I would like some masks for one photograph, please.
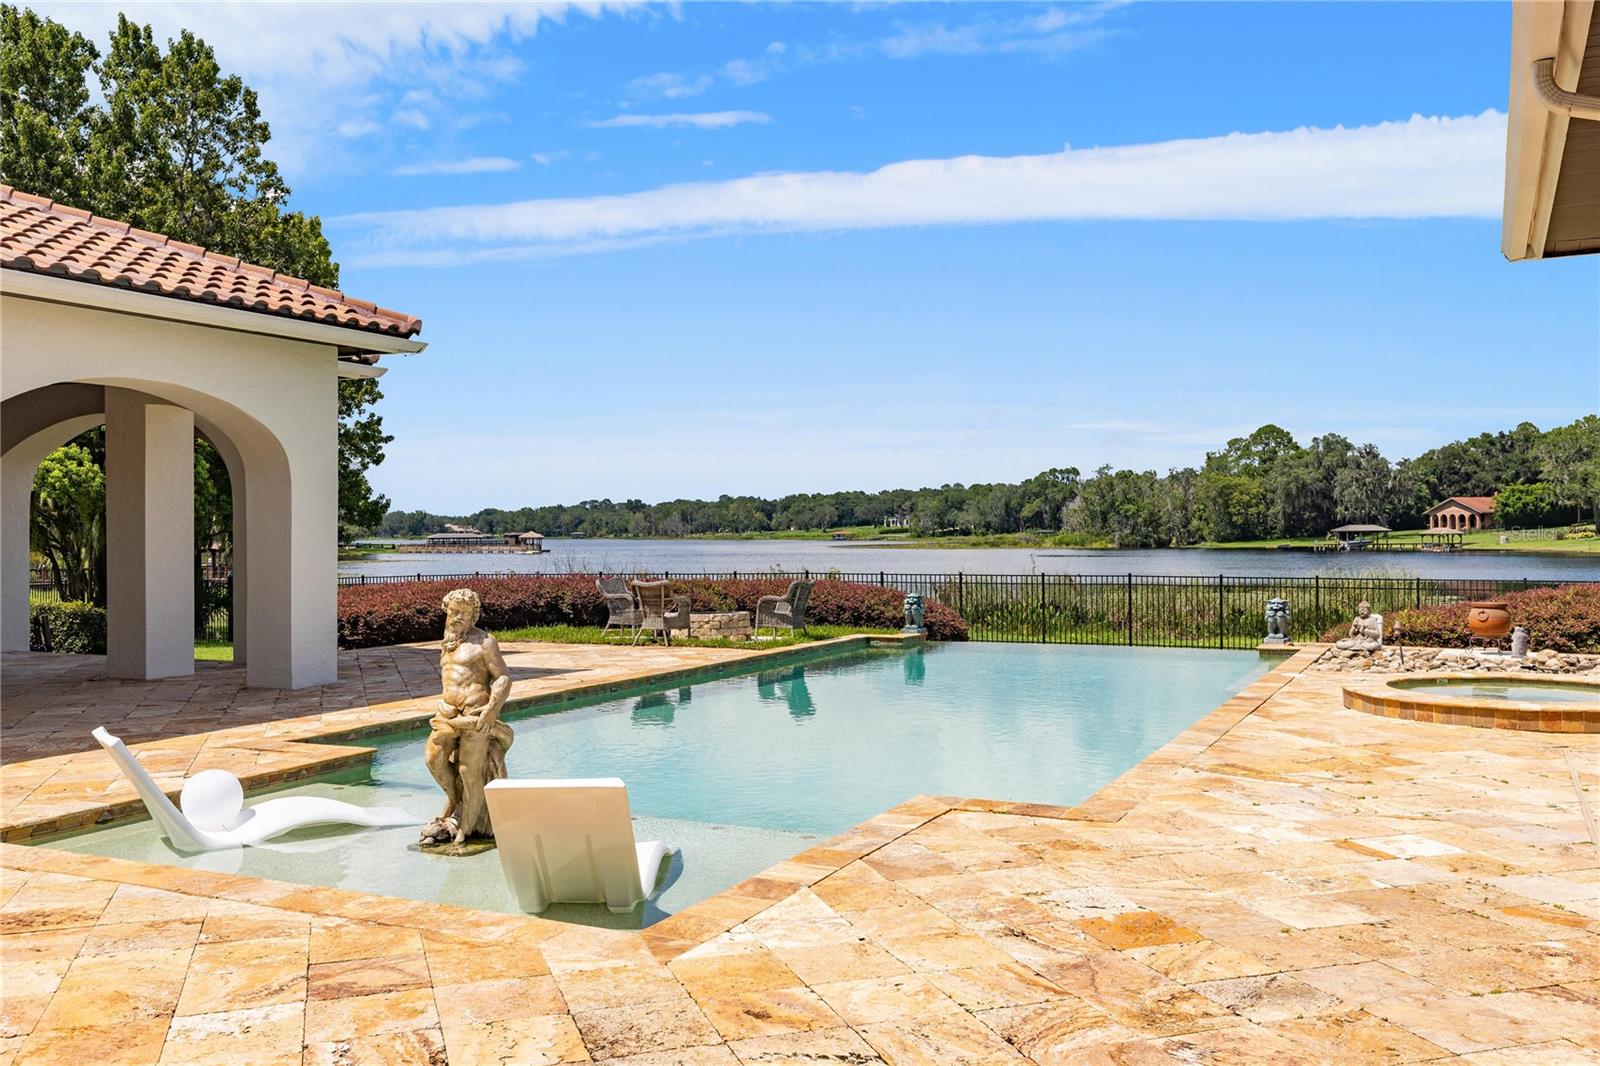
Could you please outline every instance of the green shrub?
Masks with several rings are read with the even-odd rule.
[[[1600,583],[1576,583],[1549,588],[1542,588],[1483,597],[1507,603],[1513,625],[1526,627],[1533,650],[1549,649],[1565,653],[1600,653]],[[1468,601],[1458,603],[1402,610],[1385,618],[1385,638],[1393,641],[1393,624],[1398,619],[1404,644],[1435,647],[1464,647],[1469,646]],[[1347,635],[1348,622],[1328,628],[1320,638],[1328,643]]]
[[[107,638],[107,610],[81,600],[34,604],[30,611],[30,650],[76,654],[105,654]]]

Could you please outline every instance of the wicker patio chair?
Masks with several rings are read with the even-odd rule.
[[[671,595],[669,581],[648,582],[636,581],[632,585],[637,596],[642,617],[639,628],[635,633],[635,644],[643,630],[661,633],[666,644],[670,645],[672,629],[682,630],[686,636],[690,636],[691,599],[688,594]]]
[[[625,578],[618,576],[597,578],[596,585],[606,602],[608,617],[604,629],[608,630],[614,626],[632,629],[636,634],[643,621],[643,613],[639,608]]]
[[[806,607],[814,582],[793,580],[783,596],[766,596],[759,599],[756,607],[754,623],[755,633],[758,637],[762,628],[773,628],[775,637],[777,628],[806,631]]]

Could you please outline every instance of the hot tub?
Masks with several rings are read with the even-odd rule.
[[[1429,674],[1390,680],[1358,683],[1343,688],[1343,703],[1348,708],[1399,719],[1478,727],[1571,733],[1600,733],[1600,680],[1552,679],[1476,674]]]

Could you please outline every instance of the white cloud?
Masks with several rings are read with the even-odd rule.
[[[995,52],[1030,52],[1053,56],[1087,47],[1104,39],[1107,31],[1095,25],[1120,4],[1103,3],[1069,11],[1054,7],[1040,14],[1013,18],[999,18],[987,13],[974,21],[949,26],[942,22],[900,25],[896,33],[876,43],[876,48],[892,59],[915,58],[926,54],[973,55]]]
[[[734,58],[716,67],[714,75],[703,72],[662,72],[629,82],[630,98],[657,96],[674,97],[697,95],[709,89],[718,79],[735,86],[749,86],[798,67],[882,58],[904,60],[929,55],[969,56],[996,53],[1027,53],[1053,58],[1098,44],[1112,32],[1099,24],[1110,14],[1125,4],[1124,0],[1105,0],[1069,9],[1050,8],[1042,12],[1011,18],[997,16],[993,11],[1006,10],[1005,5],[992,5],[971,21],[959,23],[898,21],[891,35],[874,38],[837,37],[820,46],[771,41],[759,56]]]
[[[518,161],[504,157],[473,157],[459,160],[441,160],[407,164],[395,168],[390,172],[394,176],[460,175],[514,171],[520,169],[521,165]]]
[[[891,164],[867,173],[813,172],[763,174],[734,180],[684,184],[627,194],[355,214],[333,220],[353,234],[346,247],[364,262],[444,264],[606,251],[667,240],[738,233],[849,230],[905,226],[1089,220],[1276,220],[1495,217],[1499,212],[1505,117],[1493,110],[1471,117],[1422,117],[1361,127],[1305,128],[1102,148],[1072,149],[1044,155],[913,160]]]
[[[351,119],[339,123],[335,129],[339,136],[350,139],[365,137],[378,132],[381,128],[380,124],[367,119]]]
[[[395,111],[389,119],[394,123],[411,127],[420,130],[430,129],[431,121],[424,113],[415,108],[404,108]]]
[[[571,157],[571,150],[557,150],[559,151],[539,152],[531,153],[530,158],[540,166],[549,166],[557,162],[563,161]]]
[[[608,119],[593,121],[588,124],[595,128],[663,128],[690,127],[702,129],[721,129],[749,123],[763,124],[770,121],[770,115],[762,112],[738,110],[716,112],[659,114],[621,114]]]
[[[671,99],[693,96],[704,92],[711,86],[713,79],[707,74],[682,74],[670,72],[662,72],[634,79],[628,85],[629,95],[635,97],[659,97]]]
[[[483,79],[503,79],[519,69],[514,58],[496,53],[500,45],[533,36],[542,25],[562,22],[572,12],[594,17],[629,5],[607,2],[529,4],[518,2],[321,3],[296,7],[264,3],[169,2],[157,4],[106,2],[30,2],[28,6],[85,35],[102,51],[121,11],[152,28],[161,42],[189,29],[212,46],[225,73],[238,74],[259,94],[274,135],[268,152],[289,169],[327,160],[327,134],[349,137],[341,128],[363,130],[383,115],[363,100],[379,85],[392,107],[420,107],[428,98],[466,95]]]

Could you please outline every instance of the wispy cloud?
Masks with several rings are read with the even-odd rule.
[[[533,36],[544,25],[561,22],[574,13],[594,18],[629,5],[599,2],[530,4],[513,0],[481,0],[473,3],[429,2],[394,4],[328,3],[289,10],[282,5],[170,0],[160,4],[30,1],[30,7],[90,37],[102,49],[122,10],[137,22],[151,25],[160,41],[189,29],[213,47],[225,72],[239,74],[260,93],[264,112],[272,118],[272,156],[292,169],[327,163],[329,133],[347,139],[375,133],[386,115],[419,129],[446,121],[452,102],[517,74],[521,62],[503,52],[504,45]]]
[[[1055,8],[1019,16],[999,15],[1006,5],[998,5],[965,22],[897,20],[893,32],[879,37],[841,37],[819,45],[773,41],[758,55],[734,58],[711,71],[661,72],[630,81],[626,92],[630,99],[679,98],[702,94],[720,81],[736,86],[755,85],[777,74],[804,66],[874,59],[907,60],[929,55],[971,56],[995,53],[1028,53],[1051,59],[1098,44],[1113,32],[1103,24],[1109,15],[1126,4],[1121,0],[1108,0],[1067,9]]]
[[[594,128],[666,128],[689,127],[704,129],[721,129],[749,123],[763,124],[770,121],[771,116],[763,112],[743,110],[712,112],[660,114],[622,114],[603,120],[592,121],[588,124]]]
[[[572,154],[570,150],[558,150],[554,151],[533,152],[529,155],[533,162],[541,166],[549,166],[555,163],[567,160]]]
[[[683,74],[671,72],[662,72],[634,79],[628,84],[629,96],[636,98],[657,97],[671,99],[689,97],[705,92],[714,82],[710,75],[702,73]]]
[[[973,21],[951,25],[944,22],[902,23],[895,33],[875,43],[876,48],[891,59],[910,59],[929,54],[960,55],[1025,52],[1054,56],[1088,47],[1104,39],[1108,31],[1097,24],[1119,4],[1099,4],[1070,11],[1054,8],[1041,13],[1009,18],[988,13]]]
[[[390,172],[394,176],[462,175],[516,171],[522,166],[518,161],[504,157],[474,157],[458,160],[440,160],[406,164],[395,168]]]
[[[1089,220],[1280,220],[1493,217],[1499,212],[1505,117],[1493,109],[1476,116],[1412,118],[1366,126],[1249,133],[1012,157],[977,156],[897,162],[867,173],[805,172],[766,174],[727,181],[675,185],[623,195],[565,198],[348,215],[334,221],[353,233],[346,245],[357,260],[379,265],[406,262],[439,264],[585,253],[665,240],[739,233],[875,229],[889,227]]]

